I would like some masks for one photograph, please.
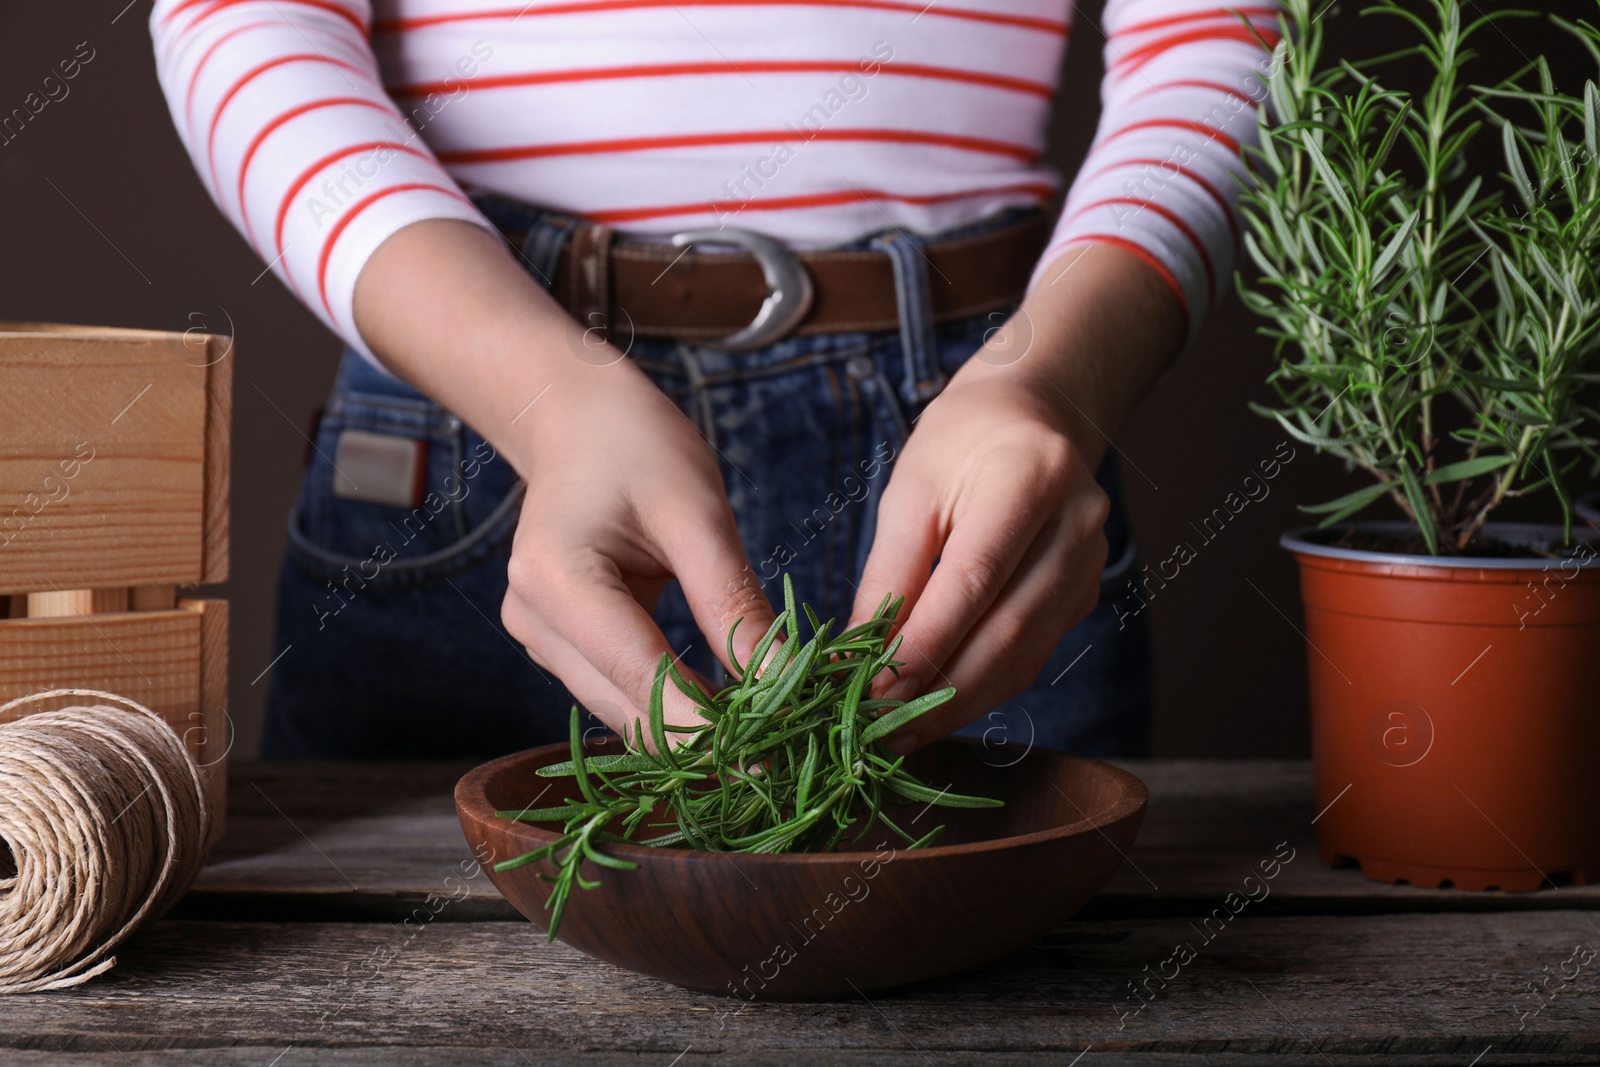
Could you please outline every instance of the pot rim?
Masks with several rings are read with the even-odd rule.
[[[1384,533],[1408,530],[1412,524],[1395,520],[1375,521],[1339,524],[1325,529],[1304,527],[1284,533],[1279,539],[1279,546],[1297,554],[1367,563],[1445,568],[1467,568],[1487,570],[1524,570],[1571,564],[1584,568],[1600,568],[1600,552],[1584,560],[1570,555],[1557,558],[1538,556],[1515,558],[1460,556],[1435,556],[1423,554],[1381,552],[1334,547],[1321,542],[1349,530],[1365,529]],[[1490,522],[1483,529],[1510,544],[1526,544],[1541,540],[1558,541],[1563,527],[1553,524]],[[1600,548],[1600,537],[1574,523],[1574,540]]]

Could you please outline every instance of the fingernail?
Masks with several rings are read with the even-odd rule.
[[[896,757],[907,755],[918,747],[918,741],[916,737],[907,733],[899,732],[887,739],[885,743],[887,748]]]
[[[904,675],[885,692],[885,699],[901,701],[908,701],[921,693],[921,681],[913,675]]]

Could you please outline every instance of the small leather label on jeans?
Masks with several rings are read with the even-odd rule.
[[[340,498],[413,509],[422,503],[424,495],[427,464],[427,442],[420,439],[346,428],[339,435],[334,455],[333,493]]]

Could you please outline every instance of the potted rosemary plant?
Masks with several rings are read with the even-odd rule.
[[[1509,50],[1500,19],[1529,14],[1445,0],[1379,0],[1365,10],[1408,39],[1402,50],[1361,64],[1323,58],[1322,26],[1309,0],[1288,0],[1243,208],[1254,277],[1240,276],[1241,298],[1276,342],[1275,405],[1255,407],[1299,441],[1341,460],[1366,483],[1337,499],[1303,508],[1321,522],[1281,540],[1298,558],[1305,607],[1320,851],[1328,862],[1355,860],[1374,879],[1477,889],[1534,890],[1552,876],[1600,879],[1600,801],[1591,784],[1600,755],[1600,690],[1593,683],[1600,638],[1600,541],[1574,514],[1566,485],[1575,468],[1595,461],[1596,413],[1585,404],[1600,371],[1600,92],[1592,79],[1577,87],[1557,85],[1543,56],[1508,80],[1478,87],[1468,79],[1473,43]],[[1546,526],[1496,521],[1501,505],[1527,495],[1545,503]],[[1430,72],[1423,92],[1398,91],[1383,81],[1401,56]],[[1562,22],[1600,63],[1600,28]]]

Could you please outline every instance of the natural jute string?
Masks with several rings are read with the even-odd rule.
[[[211,818],[200,770],[176,734],[156,713],[126,698],[94,690],[65,689],[35,694],[0,706],[0,713],[43,699],[87,698],[93,703],[37,712],[0,726],[0,841],[11,850],[12,865],[0,848],[0,993],[35,992],[80,984],[116,965],[111,952],[145,920],[160,915],[188,889],[204,860]]]

